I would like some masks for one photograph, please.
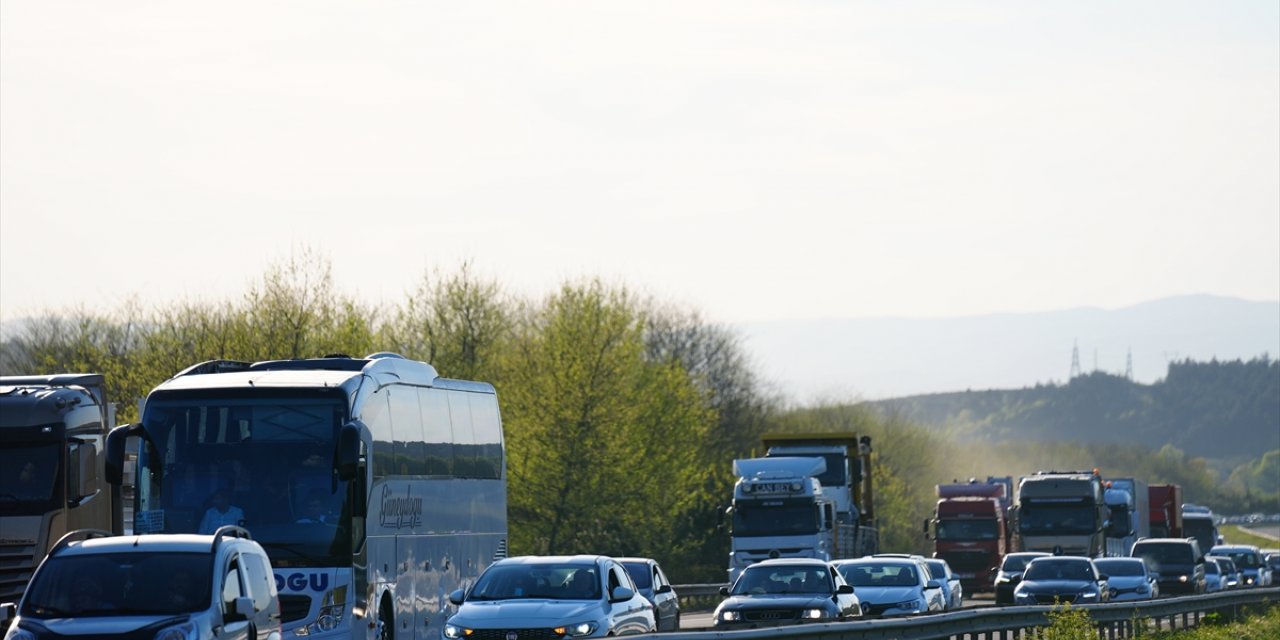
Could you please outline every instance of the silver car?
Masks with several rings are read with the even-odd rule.
[[[1159,593],[1156,579],[1149,571],[1145,562],[1139,558],[1125,558],[1118,557],[1093,560],[1098,573],[1106,576],[1110,593],[1110,601],[1144,600],[1158,597]],[[1210,565],[1206,561],[1206,568]],[[1208,569],[1205,576],[1208,577]]]
[[[844,579],[853,586],[856,594],[861,601],[864,614],[870,616],[894,616],[923,614],[943,611],[942,586],[940,582],[931,578],[926,567],[918,560],[911,558],[871,557],[854,560],[840,561],[832,563]]]
[[[935,558],[929,558],[924,561],[932,577],[944,585],[944,610],[951,610],[960,609],[963,605],[963,590],[960,580],[952,570],[946,560]]]
[[[450,640],[477,637],[554,637],[581,638],[647,633],[656,631],[653,605],[639,593],[627,571],[614,559],[603,556],[581,555],[508,558],[491,564],[468,591],[458,590],[450,594],[449,601],[458,606],[457,612],[446,621],[443,636]]]

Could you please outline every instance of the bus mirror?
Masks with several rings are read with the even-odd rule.
[[[361,440],[359,428],[353,424],[346,424],[339,433],[336,460],[336,470],[340,480],[349,481],[355,478],[358,465]]]
[[[115,427],[108,433],[106,441],[106,456],[104,464],[104,474],[107,482],[114,485],[120,485],[123,481],[123,472],[127,439],[142,432],[141,424],[128,424]]]

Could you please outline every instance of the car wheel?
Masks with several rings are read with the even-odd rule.
[[[389,600],[384,599],[380,607],[378,616],[377,625],[378,629],[377,636],[378,640],[394,640],[395,630],[394,624],[395,624]]]

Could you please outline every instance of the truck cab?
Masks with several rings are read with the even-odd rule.
[[[975,479],[968,483],[941,484],[936,487],[938,497],[933,518],[924,523],[925,536],[934,540],[934,557],[946,560],[960,580],[963,587],[969,593],[992,590],[994,578],[992,568],[997,567],[1008,550],[1005,518],[1004,485],[990,482],[982,483]]]
[[[1104,499],[1101,476],[1096,471],[1042,471],[1023,478],[1019,483],[1018,502],[1011,510],[1016,526],[1021,551],[1035,551],[1097,558],[1106,554],[1104,532],[1109,514]]]
[[[835,504],[825,493],[817,477],[826,470],[823,458],[775,457],[734,460],[734,472],[739,478],[735,484],[733,501],[729,511],[732,520],[729,580],[731,584],[746,567],[763,560],[778,558],[814,558],[831,561],[833,546],[832,530],[835,520]]]

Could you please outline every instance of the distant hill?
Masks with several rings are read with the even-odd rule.
[[[1120,376],[1103,373],[1086,374],[1061,385],[1038,385],[1031,388],[930,394],[866,403],[880,413],[893,414],[959,437],[997,441],[1133,442],[1157,449],[1169,443],[1193,456],[1236,462],[1258,458],[1265,452],[1280,448],[1280,359],[1258,358],[1247,361],[1176,362],[1169,365],[1165,378],[1153,384],[1139,384]]]
[[[1123,375],[1128,354],[1132,354],[1133,380],[1151,384],[1165,375],[1169,363],[1189,359],[1197,361],[1245,359],[1280,354],[1280,301],[1258,302],[1200,294],[1162,299],[1115,310],[1085,308],[1043,313],[1006,314],[953,318],[882,318],[780,321],[737,325],[766,378],[775,382],[783,392],[801,401],[815,398],[872,400],[919,394],[976,389],[1016,389],[1039,383],[1064,383],[1069,377],[1073,344],[1077,344],[1083,372],[1100,371]]]

